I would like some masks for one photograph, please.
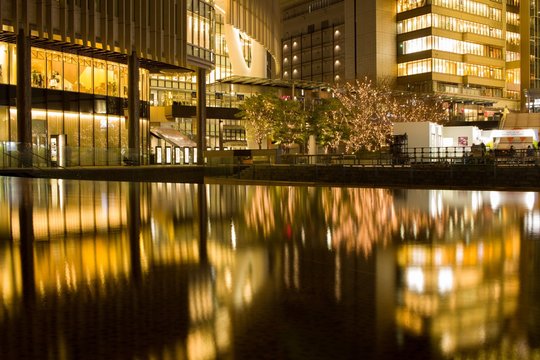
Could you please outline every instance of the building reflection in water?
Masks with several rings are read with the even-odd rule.
[[[512,354],[516,348],[505,348],[512,339],[506,337],[507,324],[517,313],[520,293],[519,272],[521,238],[520,227],[520,215],[510,207],[499,207],[498,199],[493,199],[493,193],[468,192],[458,196],[462,206],[447,206],[451,203],[445,196],[457,196],[457,192],[431,191],[430,197],[422,206],[418,207],[422,202],[417,199],[403,207],[404,221],[400,228],[400,235],[403,245],[398,246],[397,256],[401,279],[396,321],[405,334],[428,337],[437,349],[447,355],[453,355],[462,351],[478,351],[477,355],[484,358],[499,357]],[[408,195],[413,198],[415,191],[410,191]]]
[[[205,359],[246,354],[250,351],[284,351],[276,333],[287,331],[297,333],[296,345],[308,354],[339,358],[351,351],[361,351],[368,358],[391,358],[407,354],[420,344],[424,351],[456,358],[540,357],[540,314],[534,294],[538,294],[538,286],[531,279],[539,274],[540,213],[535,193],[265,186],[200,185],[190,184],[102,182],[5,178],[1,179],[0,232],[0,346],[6,358],[36,357],[57,358],[172,358]],[[335,345],[322,348],[309,343],[315,326],[322,328],[323,339]]]

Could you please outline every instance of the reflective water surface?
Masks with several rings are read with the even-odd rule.
[[[311,187],[105,182],[0,178],[0,359],[460,359],[540,359],[540,200],[537,193]]]

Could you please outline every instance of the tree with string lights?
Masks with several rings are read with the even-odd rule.
[[[404,93],[393,90],[389,82],[381,80],[376,84],[366,78],[362,81],[357,80],[353,83],[348,83],[341,87],[334,89],[335,95],[343,107],[343,111],[340,113],[348,127],[349,136],[343,140],[347,150],[354,153],[363,150],[374,151],[379,149],[385,144],[387,137],[392,134],[393,122],[415,122],[426,121],[444,124],[448,119],[447,109],[439,98],[434,96],[422,96],[412,93]]]
[[[312,134],[316,136],[317,142],[318,144],[322,145],[327,153],[336,151],[339,145],[349,137],[349,128],[346,119],[343,115],[343,107],[337,98],[329,98],[327,99],[318,99],[314,104],[311,113],[311,118],[310,125]]]
[[[293,144],[306,144],[307,134],[306,124],[307,126],[308,113],[304,108],[303,103],[295,100],[277,98],[276,107],[274,111],[273,136],[276,143],[282,146],[286,153],[288,153]]]
[[[361,150],[373,151],[379,149],[384,144],[387,134],[391,133],[392,119],[390,111],[391,108],[392,96],[390,88],[386,86],[378,86],[369,80],[364,78],[364,81],[357,80],[353,83],[347,83],[342,87],[334,89],[336,97],[341,103],[343,107],[342,115],[349,128],[349,137],[343,141],[348,151],[355,153]]]
[[[272,135],[275,121],[275,114],[277,106],[277,99],[275,96],[267,94],[260,94],[249,97],[240,106],[240,111],[236,116],[243,119],[246,121],[246,127],[248,134],[250,134],[258,145],[261,150],[263,141]]]
[[[394,116],[393,122],[431,122],[443,125],[448,122],[449,117],[447,108],[442,100],[436,96],[423,95],[415,93],[394,92],[393,112]]]

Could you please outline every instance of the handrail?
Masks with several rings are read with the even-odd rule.
[[[373,153],[364,153],[355,155],[339,154],[308,155],[302,154],[284,154],[280,156],[278,163],[295,165],[306,164],[328,165],[375,166],[418,166],[451,165],[464,165],[523,166],[540,166],[540,150],[532,149],[499,149],[483,152],[480,148],[469,147],[426,147],[410,148],[398,153],[393,154],[387,151],[381,151]]]
[[[207,164],[247,164],[324,165],[363,166],[383,167],[388,166],[434,166],[465,165],[472,166],[476,165],[507,166],[540,166],[540,150],[534,149],[499,149],[483,151],[479,146],[468,147],[425,147],[407,148],[392,152],[385,150],[355,154],[345,154],[341,153],[312,155],[281,153],[275,149],[271,150],[250,150],[221,152],[217,151],[204,152]],[[46,149],[32,149],[28,154],[32,158],[31,169],[43,169],[53,167],[58,168],[78,166],[119,166],[124,165],[124,154],[120,148],[111,149],[67,147],[69,155],[65,165],[54,163],[50,158]],[[5,143],[0,143],[0,168],[14,168],[25,167],[20,164],[22,159],[15,143]],[[141,157],[141,164],[148,164],[147,159]]]

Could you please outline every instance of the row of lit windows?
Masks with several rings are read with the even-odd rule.
[[[520,21],[519,14],[514,13],[510,12],[506,12],[506,22],[511,25],[518,26],[520,25]]]
[[[488,56],[497,59],[502,59],[502,50],[488,46],[462,41],[436,36],[427,36],[420,38],[404,41],[401,48],[403,54],[409,54],[429,50],[437,50],[460,54],[469,54],[481,56]]]
[[[506,40],[508,44],[519,46],[520,44],[520,35],[521,34],[508,31],[506,33]]]
[[[507,62],[516,61],[520,60],[520,53],[511,51],[506,50],[506,60]]]
[[[30,78],[32,87],[71,91],[92,94],[127,98],[128,80],[128,69],[127,65],[104,60],[36,48],[31,48],[31,69]],[[17,84],[16,73],[16,45],[0,42],[0,83],[13,85]],[[140,92],[141,100],[148,100],[148,83],[147,79],[148,71],[140,69]]]
[[[464,20],[452,17],[435,14],[426,14],[423,15],[399,21],[397,25],[397,30],[398,34],[405,33],[431,27],[443,29],[458,32],[464,32],[498,38],[502,38],[502,33],[501,29],[497,29],[484,24]]]
[[[492,67],[453,61],[442,59],[431,58],[421,60],[408,62],[398,64],[398,76],[406,76],[431,72],[448,74],[462,76],[473,76],[491,79],[502,80],[503,76],[503,70],[500,68],[496,68]]]
[[[128,132],[124,116],[95,114],[74,112],[51,111],[32,109],[32,141],[35,153],[42,159],[48,159],[47,153],[51,136],[59,134],[66,134],[67,144],[71,149],[67,159],[68,165],[89,165],[113,163],[119,163],[121,159],[122,149],[128,149]],[[16,141],[17,113],[15,107],[6,107],[0,106],[0,141]],[[147,145],[148,120],[140,118],[140,139],[143,150]]]
[[[478,87],[470,85],[464,86],[466,87],[461,87],[456,84],[440,82],[437,82],[437,86],[436,88],[438,92],[442,92],[456,94],[461,94],[473,96],[501,97],[502,97],[503,93],[501,88],[494,88],[483,86]],[[470,119],[467,115],[467,109],[465,109],[464,114],[465,120],[474,120],[477,116],[477,109],[474,110],[474,114],[471,114]]]
[[[488,18],[497,21],[501,21],[502,17],[502,13],[500,9],[494,8],[482,3],[473,1],[463,0],[431,0],[433,6],[434,5],[439,6],[455,10],[466,13],[480,16]]]
[[[426,0],[398,0],[397,8],[397,12],[399,13],[421,7],[425,5],[426,5]]]
[[[215,11],[213,7],[204,1],[198,0],[188,0],[187,5],[188,14],[187,21],[187,43],[199,48],[211,51],[214,50],[215,40]]]
[[[512,84],[519,85],[520,83],[520,69],[518,68],[514,69],[510,69],[506,71],[506,82]]]
[[[196,105],[196,76],[189,74],[175,76],[151,75],[151,84],[150,104],[156,106],[169,106],[176,102],[186,105]],[[227,49],[224,31],[224,16],[219,13],[215,13],[215,23],[216,35],[214,40],[215,42],[215,68],[206,73],[206,84],[215,84],[220,80],[232,75],[232,66],[227,53]],[[239,100],[236,96],[230,96],[228,88],[224,91],[219,90],[215,92],[207,91],[207,104],[213,106],[224,106],[231,107],[236,105]],[[247,39],[245,44],[251,48],[251,39]],[[248,36],[244,34],[240,36]]]

